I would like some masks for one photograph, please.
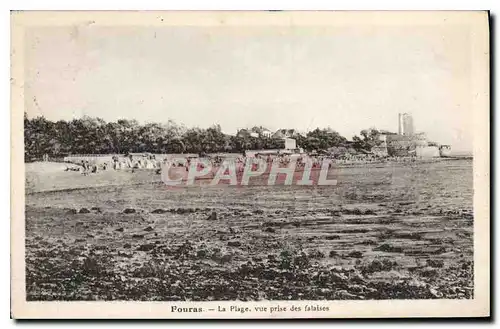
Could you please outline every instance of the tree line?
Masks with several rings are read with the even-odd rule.
[[[61,120],[54,122],[42,117],[28,118],[25,112],[24,119],[24,132],[25,160],[29,161],[39,159],[46,155],[53,157],[59,157],[72,154],[119,154],[148,152],[153,153],[205,153],[226,152],[241,153],[249,149],[272,149],[283,148],[283,137],[287,136],[295,139],[298,146],[309,152],[315,150],[326,150],[330,148],[349,148],[370,150],[378,132],[374,130],[363,130],[360,137],[355,136],[352,143],[337,132],[329,128],[323,129],[317,128],[305,134],[301,134],[292,129],[281,129],[272,136],[263,136],[262,131],[266,128],[260,127],[239,130],[235,136],[224,134],[219,125],[215,124],[205,129],[196,127],[188,128],[171,120],[166,123],[152,123],[140,124],[135,120],[120,119],[115,122],[105,122],[102,118],[85,117],[69,121]]]

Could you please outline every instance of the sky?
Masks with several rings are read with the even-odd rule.
[[[112,121],[122,118],[135,119],[141,122],[166,122],[170,119],[188,126],[207,127],[217,122],[225,133],[235,134],[236,129],[261,125],[270,129],[294,128],[300,131],[330,127],[349,139],[363,129],[372,127],[397,132],[398,113],[412,113],[416,131],[425,132],[430,139],[439,143],[451,144],[456,151],[470,151],[472,147],[470,76],[470,33],[461,27],[437,26],[403,27],[280,26],[268,27],[256,26],[236,27],[150,26],[124,27],[81,25],[79,26],[33,27],[25,34],[25,110],[30,117],[42,115],[51,120],[69,120],[86,115]]]

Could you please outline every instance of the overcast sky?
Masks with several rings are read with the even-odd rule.
[[[472,150],[470,75],[470,44],[468,30],[432,26],[410,29],[406,28],[274,27],[118,27],[91,26],[32,28],[26,35],[25,70],[25,94],[26,110],[29,116],[43,115],[52,120],[79,118],[85,115],[100,117],[109,122],[121,118],[136,119],[140,122],[165,122],[172,119],[187,126],[205,127],[218,122],[225,133],[234,133],[239,128],[262,125],[271,129],[294,128],[304,131],[318,127],[331,127],[349,139],[362,129],[372,127],[397,131],[398,112],[412,112],[417,131],[424,131],[434,141],[452,144],[455,150]]]

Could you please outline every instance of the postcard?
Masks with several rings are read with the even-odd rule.
[[[168,319],[490,317],[490,294],[489,13],[484,11],[344,11],[255,11],[142,11],[20,11],[11,13],[12,174],[11,271],[12,317],[17,319],[58,318]]]

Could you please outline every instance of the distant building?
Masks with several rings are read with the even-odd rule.
[[[248,150],[245,151],[245,155],[253,157],[254,156],[259,155],[270,154],[268,155],[275,154],[275,155],[282,154],[288,154],[301,153],[304,151],[298,147],[297,149],[296,140],[292,138],[280,138],[279,141],[279,148],[275,149]]]
[[[263,137],[270,138],[273,134],[273,132],[269,131],[271,130],[265,129],[263,131],[262,129],[261,136]]]
[[[387,135],[390,135],[385,133],[381,133],[379,136],[380,143],[372,148],[371,152],[377,156],[381,156],[384,157],[388,155]]]
[[[237,130],[236,136],[241,138],[245,138],[250,137],[250,131],[247,129],[241,129]]]
[[[287,150],[293,150],[297,148],[296,141],[295,139],[291,138],[284,138],[284,148]]]
[[[299,134],[298,133],[295,129],[279,129],[271,136],[274,138],[289,138],[294,137]]]
[[[282,150],[293,150],[297,149],[297,144],[295,139],[293,138],[277,138],[275,141],[277,146]]]
[[[432,142],[428,142],[424,133],[414,134],[410,136],[391,133],[381,133],[379,136],[380,143],[372,148],[372,153],[379,156],[396,156],[400,157],[409,156],[415,156],[418,158],[429,158],[443,156],[441,155],[447,151],[440,152],[440,148]]]
[[[447,145],[440,145],[434,142],[428,140],[426,134],[421,132],[416,133],[414,129],[413,119],[411,115],[407,113],[400,113],[398,117],[398,134],[389,131],[381,130],[378,137],[379,141],[376,146],[372,147],[372,154],[380,156],[395,156],[400,157],[411,156],[415,156],[418,158],[430,158],[448,156],[451,152],[451,146]]]
[[[386,139],[388,154],[390,156],[407,156],[414,152],[416,147],[416,144],[412,136],[402,135],[387,135]]]
[[[415,150],[415,153],[418,158],[431,158],[440,157],[440,152],[438,146],[417,146]]]
[[[258,129],[255,128],[251,129],[241,129],[237,130],[236,136],[244,138],[249,137],[256,137],[254,138],[262,137],[271,138],[269,137],[274,137],[275,133],[265,128],[261,129]],[[282,138],[287,136],[283,136],[279,138]]]
[[[449,157],[451,154],[451,146],[449,145],[441,145],[439,148],[440,156],[443,157]]]
[[[411,114],[407,113],[399,113],[398,118],[398,129],[399,135],[410,136],[414,135],[414,127],[413,118]]]

